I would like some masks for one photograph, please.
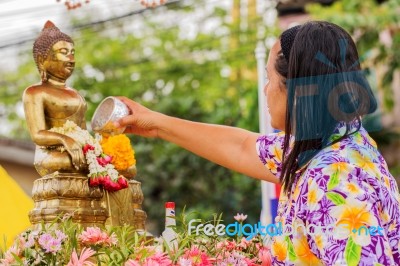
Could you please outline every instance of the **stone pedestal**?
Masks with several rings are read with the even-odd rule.
[[[73,221],[84,226],[103,226],[107,218],[107,210],[101,204],[104,193],[102,188],[96,187],[90,187],[88,181],[87,177],[77,173],[66,174],[56,173],[45,176],[34,181],[32,195],[34,202],[34,208],[29,214],[29,218],[34,227],[40,225],[43,221],[46,225],[54,222],[57,217],[61,217],[66,214],[71,215]]]
[[[129,225],[133,226],[138,233],[149,237],[153,236],[145,230],[145,224],[147,216],[145,212],[142,209],[142,205],[144,197],[141,188],[141,183],[135,180],[131,179],[129,182],[129,187],[115,192],[111,192],[105,191],[102,201],[102,207],[107,209],[108,217],[106,221],[106,225],[118,226]]]
[[[32,196],[34,203],[34,208],[29,214],[29,218],[34,228],[41,226],[41,223],[48,224],[54,223],[57,218],[61,218],[67,214],[71,216],[73,222],[80,224],[85,227],[92,226],[101,227],[105,225],[119,226],[128,225],[133,226],[138,233],[142,235],[146,235],[148,239],[153,236],[145,230],[146,214],[142,209],[142,204],[144,197],[141,188],[141,183],[133,179],[129,180],[129,187],[115,192],[109,192],[100,187],[90,187],[87,176],[76,173],[64,174],[66,173],[56,173],[47,175],[34,181]]]
[[[142,209],[142,205],[144,198],[143,193],[141,189],[141,183],[135,180],[130,180],[129,183],[129,189],[132,193],[132,203],[131,208],[133,209],[134,219],[134,224],[136,229],[139,230],[145,231],[145,224],[147,216],[145,212]]]

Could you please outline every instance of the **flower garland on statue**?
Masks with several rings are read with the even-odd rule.
[[[128,187],[128,183],[126,178],[120,174],[112,162],[114,158],[104,152],[101,144],[103,140],[101,135],[97,134],[96,133],[94,138],[88,131],[81,128],[73,122],[68,120],[62,127],[57,127],[50,129],[50,131],[69,136],[76,141],[82,146],[82,150],[85,156],[89,171],[88,175],[90,186],[97,186],[102,185],[107,191],[116,191]],[[133,151],[130,145],[129,140],[125,135],[122,135],[129,141],[123,144],[128,145],[128,152],[131,151],[131,156],[133,156]],[[62,146],[61,151],[66,150]],[[114,160],[117,164],[121,164],[119,162]],[[111,150],[113,149],[107,148]]]

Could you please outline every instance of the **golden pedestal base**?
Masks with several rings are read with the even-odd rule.
[[[129,180],[129,187],[115,192],[111,192],[105,191],[103,197],[101,206],[106,209],[107,209],[108,217],[105,224],[110,225],[133,225],[136,230],[145,230],[145,221],[147,217],[146,213],[140,208],[144,198],[141,188],[141,183],[135,180]]]
[[[140,208],[144,198],[141,188],[141,183],[133,179],[129,180],[129,188],[114,192],[105,191],[99,187],[90,187],[87,177],[80,174],[73,174],[55,173],[50,175],[47,175],[34,181],[32,196],[34,203],[34,208],[29,214],[30,221],[34,227],[38,227],[41,223],[48,224],[53,223],[57,217],[61,218],[62,216],[67,214],[71,215],[73,222],[78,223],[85,227],[92,226],[96,226],[100,227],[106,225],[120,226],[125,225],[132,225],[141,234],[145,234],[150,237],[152,235],[145,231],[145,222],[148,215]]]
[[[30,221],[34,226],[43,222],[46,224],[54,222],[57,217],[61,217],[66,214],[70,214],[74,222],[87,226],[97,226],[104,225],[107,215],[106,209],[101,206],[101,201],[104,193],[102,189],[98,187],[91,187],[89,186],[87,177],[79,174],[72,174],[54,173],[35,180],[33,186],[32,197],[34,201],[34,208],[29,214]]]

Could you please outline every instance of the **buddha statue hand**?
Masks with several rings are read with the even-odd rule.
[[[64,146],[66,151],[70,154],[72,163],[74,167],[78,170],[82,168],[86,163],[85,156],[84,156],[82,148],[80,144],[71,138],[67,136],[63,136],[62,139],[63,146]]]

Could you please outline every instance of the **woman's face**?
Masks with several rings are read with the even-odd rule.
[[[275,68],[275,64],[279,51],[281,50],[280,41],[278,40],[273,46],[270,51],[266,67],[267,82],[264,88],[264,93],[266,96],[268,109],[271,117],[271,126],[276,129],[283,130],[285,129],[286,110],[287,102],[287,92],[283,77],[279,75]]]
[[[74,55],[75,51],[73,44],[65,41],[60,41],[55,43],[52,48],[47,58],[44,62],[44,69],[47,73],[56,78],[65,81],[69,77],[70,77],[74,69],[75,63]]]

